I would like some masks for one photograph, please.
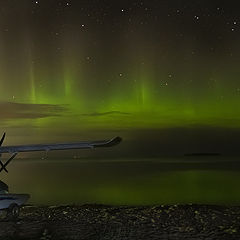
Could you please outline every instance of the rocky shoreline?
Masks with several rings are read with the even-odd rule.
[[[94,205],[72,206],[25,206],[21,209],[21,213],[19,219],[15,221],[8,221],[5,219],[1,219],[0,224],[0,239],[8,240],[9,239],[36,239],[47,240],[54,239],[58,240],[65,239],[81,239],[98,240],[105,239],[118,240],[165,239],[171,240],[192,239],[204,239],[208,240],[215,239],[219,240],[223,239],[234,240],[240,239],[240,207],[205,205],[170,205],[148,206],[116,206]]]

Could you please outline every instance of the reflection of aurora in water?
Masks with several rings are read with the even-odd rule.
[[[182,158],[140,159],[136,160],[126,159],[109,159],[108,161],[96,159],[83,159],[74,161],[70,159],[59,161],[39,161],[36,159],[33,161],[22,161],[20,160],[9,166],[10,175],[2,175],[2,179],[7,182],[12,192],[26,192],[31,194],[31,203],[38,204],[73,204],[92,203],[141,205],[162,204],[191,203],[226,204],[234,204],[238,205],[240,201],[240,192],[237,184],[240,180],[239,169],[239,163],[233,159],[229,158],[213,158],[206,160],[202,158],[189,158],[191,159]],[[21,176],[18,176],[20,171]]]

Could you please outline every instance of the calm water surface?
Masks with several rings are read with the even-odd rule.
[[[31,194],[31,198],[30,203],[39,204],[80,204],[91,203],[114,204],[126,204],[130,205],[151,204],[194,203],[229,204],[240,205],[240,157],[223,157],[178,157],[172,158],[168,157],[155,159],[79,159],[75,160],[69,159],[56,161],[51,159],[43,160],[16,160],[11,163],[8,169],[10,174],[1,173],[1,179],[8,184],[11,192]]]

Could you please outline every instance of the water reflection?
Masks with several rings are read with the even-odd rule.
[[[225,158],[221,157],[201,158],[184,157],[181,158],[139,159],[110,159],[106,160],[100,159],[60,160],[59,161],[53,160],[42,161],[34,160],[30,161],[16,160],[9,167],[9,174],[2,174],[2,180],[8,183],[11,192],[21,193],[26,192],[31,194],[31,198],[30,203],[39,204],[74,204],[92,203],[115,204],[128,204],[132,205],[139,204],[196,203],[231,204],[240,204],[240,191],[238,185],[240,181],[240,163],[237,158]]]

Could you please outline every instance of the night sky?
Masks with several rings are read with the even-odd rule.
[[[117,135],[122,136],[124,140],[122,144],[110,150],[102,150],[92,153],[85,151],[76,154],[100,156],[156,156],[164,153],[171,154],[207,151],[237,153],[240,134],[240,110],[239,106],[240,96],[240,17],[238,1],[174,0],[117,1],[103,0],[41,0],[37,1],[25,0],[0,0],[0,119],[2,132],[6,131],[8,135],[5,144],[45,143],[83,140],[106,139]]]

